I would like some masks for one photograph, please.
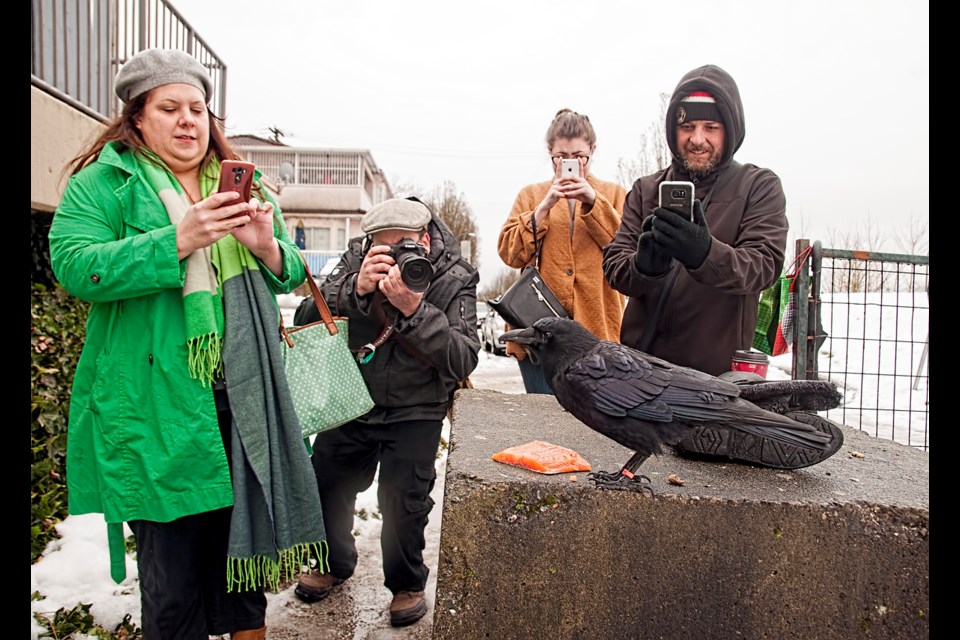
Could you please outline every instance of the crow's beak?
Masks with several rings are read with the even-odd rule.
[[[532,328],[526,328],[522,329],[514,329],[506,332],[500,336],[500,340],[514,342],[521,345],[529,345],[537,342],[536,331]]]
[[[534,364],[539,364],[539,358],[538,350],[542,343],[540,335],[534,328],[527,328],[508,331],[501,335],[501,340],[513,342],[517,344],[522,345],[530,361]]]

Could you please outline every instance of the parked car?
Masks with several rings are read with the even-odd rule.
[[[316,275],[318,283],[324,282],[329,274],[332,272],[339,262],[339,258],[329,258],[324,264]]]
[[[504,320],[492,309],[489,308],[481,323],[481,343],[484,350],[495,355],[505,355],[505,342],[500,340],[500,336],[506,331]]]
[[[479,333],[482,327],[483,320],[487,314],[490,309],[485,301],[478,300],[476,304],[477,327]],[[481,341],[482,339],[482,333],[481,335]]]

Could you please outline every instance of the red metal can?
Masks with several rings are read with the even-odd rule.
[[[736,371],[754,373],[766,379],[769,361],[767,354],[758,351],[748,350],[736,350],[733,358],[731,370]]]

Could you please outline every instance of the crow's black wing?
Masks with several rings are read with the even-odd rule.
[[[819,440],[823,435],[811,426],[763,409],[739,398],[740,389],[737,385],[694,369],[673,364],[618,343],[601,341],[567,367],[562,376],[563,395],[569,397],[570,406],[561,401],[564,407],[582,420],[601,421],[608,427],[613,424],[604,417],[632,419],[653,423],[722,423],[741,430],[789,442]]]
[[[687,426],[674,420],[670,406],[660,398],[670,382],[669,371],[652,366],[641,357],[636,357],[639,352],[614,343],[602,342],[595,345],[578,358],[574,358],[551,379],[557,401],[568,411],[588,426],[626,447],[645,455],[660,453],[663,442],[676,443]]]
[[[601,413],[614,417],[629,416],[643,420],[659,422],[671,422],[673,418],[671,406],[660,397],[671,383],[670,371],[661,367],[656,367],[642,357],[642,353],[615,343],[600,342],[581,357],[572,362],[561,374],[566,392],[578,403],[588,404]]]

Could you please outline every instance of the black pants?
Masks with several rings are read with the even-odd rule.
[[[371,487],[379,463],[378,500],[382,516],[381,545],[385,586],[394,594],[400,591],[422,591],[425,587],[429,571],[423,562],[424,533],[434,502],[430,495],[436,480],[435,463],[443,420],[401,422],[388,425],[363,425],[355,422],[318,434],[313,444],[312,462],[316,473],[330,552],[329,557],[331,573],[341,579],[349,578],[354,572],[358,557],[353,533],[354,515],[357,494]]]
[[[220,635],[264,626],[267,601],[262,588],[252,590],[227,593],[227,550],[232,507],[183,517],[169,522],[137,520],[128,523],[136,538],[139,582],[141,593],[141,624],[144,640],[208,640],[209,635]],[[229,459],[230,427],[231,413],[227,411],[218,411],[221,432]]]

